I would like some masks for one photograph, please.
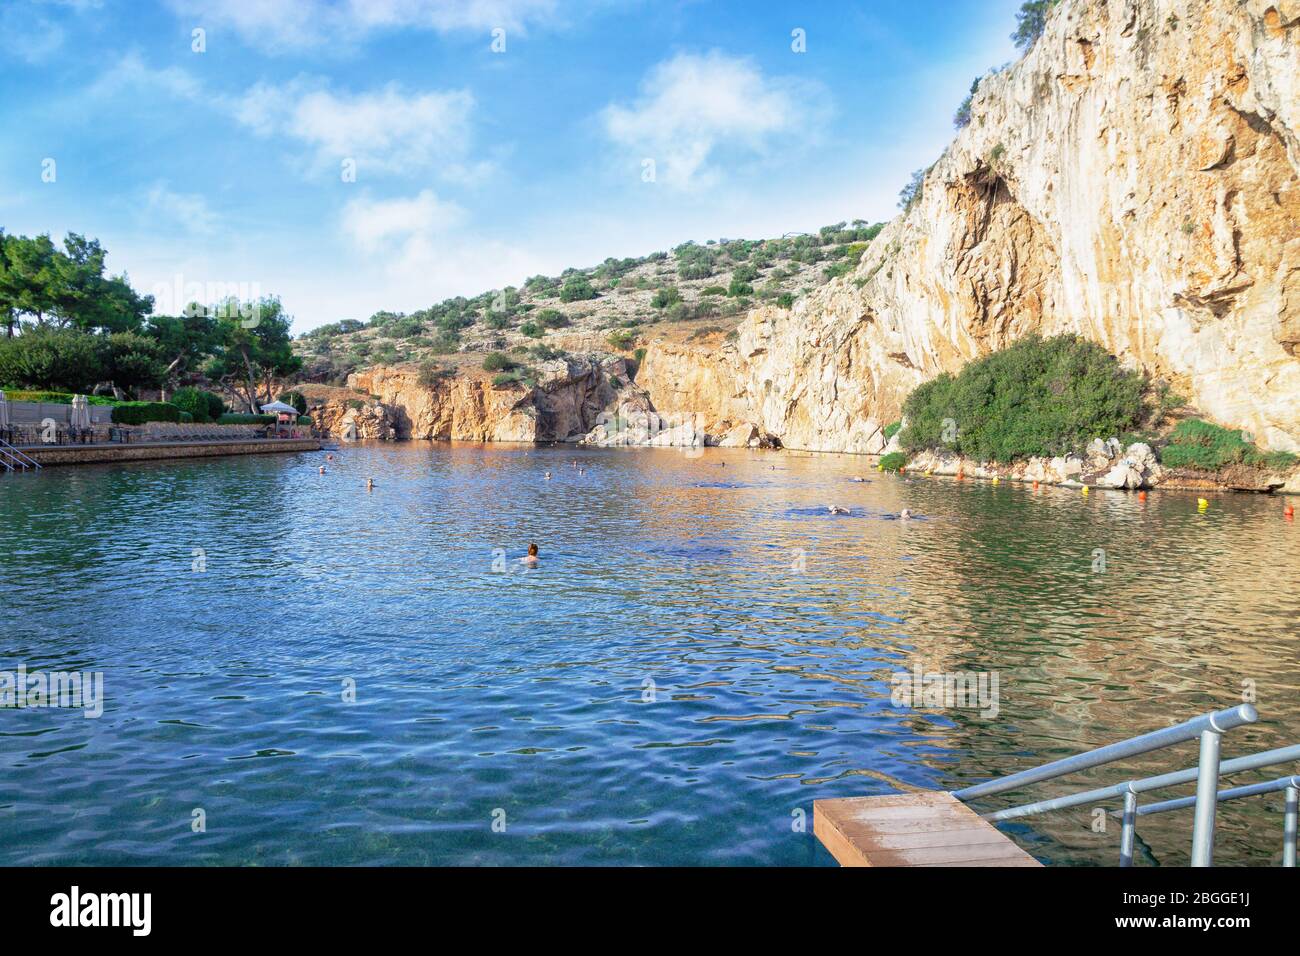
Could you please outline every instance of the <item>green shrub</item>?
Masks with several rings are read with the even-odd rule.
[[[313,423],[313,419],[307,415],[300,415],[297,420],[297,424],[304,426],[311,426]]]
[[[179,422],[188,424],[195,421],[194,417],[190,412],[184,411],[179,412]]]
[[[209,406],[207,394],[197,389],[187,387],[176,390],[170,401],[183,412],[191,415],[194,422],[205,423],[210,421]]]
[[[1115,358],[1098,345],[1070,334],[1044,339],[1035,335],[966,365],[956,377],[946,373],[914,389],[903,407],[908,424],[899,439],[909,451],[943,447],[980,460],[1003,462],[1036,455],[1061,455],[1078,449],[1094,438],[1111,436],[1133,430],[1144,412],[1142,397],[1144,381],[1140,374],[1122,369]]]
[[[880,467],[885,471],[897,472],[902,470],[906,464],[907,460],[907,456],[901,452],[895,452],[882,456],[879,461]]]
[[[1297,462],[1297,456],[1287,452],[1264,452],[1243,437],[1240,431],[1224,428],[1199,419],[1186,419],[1178,424],[1170,435],[1169,442],[1161,451],[1160,459],[1168,467],[1213,471],[1235,464],[1285,471]]]
[[[626,330],[617,330],[610,333],[607,338],[608,343],[616,350],[623,351],[630,349],[636,340],[636,336],[633,332]]]
[[[670,286],[657,290],[651,299],[651,306],[657,309],[663,309],[682,301],[681,295],[678,289],[674,286]]]
[[[1025,0],[1017,14],[1017,29],[1011,38],[1022,51],[1027,51],[1032,48],[1045,29],[1048,16],[1059,0]]]
[[[566,279],[560,293],[561,302],[569,302],[593,299],[597,297],[597,293],[585,277],[578,275]]]
[[[429,389],[434,389],[446,379],[453,377],[456,373],[454,368],[442,368],[432,360],[421,363],[417,377],[417,383],[422,387]]]
[[[269,415],[234,413],[227,413],[220,416],[217,424],[228,425],[264,425],[277,423],[277,416]]]
[[[516,363],[508,356],[500,352],[492,352],[483,359],[482,367],[485,371],[494,372],[509,370],[515,367]]]
[[[754,291],[753,287],[750,283],[745,282],[738,278],[733,278],[727,290],[727,295],[733,298],[752,295]]]
[[[788,310],[792,308],[795,300],[794,294],[789,293],[783,293],[777,297],[775,301],[778,307]]]
[[[521,384],[524,376],[517,370],[513,371],[503,372],[494,376],[492,381],[493,387],[502,387]]]
[[[546,331],[538,324],[530,321],[520,325],[519,332],[527,337],[536,338],[542,338]]]
[[[555,329],[567,327],[571,324],[570,321],[564,313],[556,309],[544,309],[537,314],[536,318],[536,322],[545,328],[551,329]]]
[[[203,392],[208,405],[207,412],[209,420],[214,421],[218,420],[227,410],[224,400],[218,395],[212,392]]]
[[[726,286],[713,285],[705,288],[700,291],[700,296],[704,297],[717,296],[725,296],[727,292]]]
[[[885,440],[888,441],[901,429],[902,425],[901,421],[889,424],[884,428],[883,433]]]
[[[564,350],[552,347],[544,343],[532,347],[529,351],[532,356],[539,361],[548,361],[562,358],[567,354]]]
[[[278,401],[293,406],[300,416],[306,414],[308,403],[306,398],[301,392],[294,390],[283,392],[278,397]]]
[[[172,403],[154,402],[123,402],[113,406],[112,421],[116,424],[137,425],[149,422],[180,422],[182,410]]]

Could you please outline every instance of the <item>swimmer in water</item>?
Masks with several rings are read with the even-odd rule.
[[[906,520],[911,518],[912,514],[909,509],[903,508],[899,515],[900,519]]]
[[[838,506],[829,506],[828,510],[830,514],[850,514],[849,510]]]
[[[551,480],[551,474],[549,470],[545,472],[544,479],[547,480]]]
[[[532,566],[539,564],[538,551],[538,547],[536,543],[530,543],[527,555],[519,559],[521,563]]]
[[[850,479],[854,482],[861,483],[869,483],[869,480],[863,477],[859,476],[855,476]]]

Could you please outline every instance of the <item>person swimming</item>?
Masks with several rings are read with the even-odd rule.
[[[530,543],[527,555],[519,559],[521,563],[529,565],[535,565],[539,563],[538,550],[538,545],[535,543]]]
[[[912,518],[913,516],[909,509],[905,508],[900,511],[899,518],[905,520]]]
[[[832,505],[828,507],[828,512],[831,514],[850,514],[849,510],[841,507]]]
[[[551,480],[551,474],[549,470],[545,472],[544,479],[547,480]]]

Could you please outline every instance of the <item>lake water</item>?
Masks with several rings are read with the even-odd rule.
[[[0,709],[0,864],[832,864],[811,833],[813,799],[961,786],[1237,703],[1253,687],[1263,720],[1224,738],[1225,757],[1300,741],[1300,530],[1270,497],[1221,496],[1201,515],[1193,495],[1092,493],[878,475],[866,459],[781,452],[545,448],[410,443],[345,446],[322,477],[323,453],[60,469],[0,478],[0,670],[102,671],[106,701],[99,720],[69,709]],[[1096,834],[1088,807],[1006,828],[1044,862],[1114,865],[1119,827]],[[891,701],[893,674],[916,667],[997,674],[997,716],[971,708],[913,708]],[[1281,797],[1261,797],[1222,807],[1216,861],[1276,865],[1281,850]],[[1193,764],[1194,743],[1119,766],[1023,791],[1022,800]],[[1191,812],[1143,820],[1140,864],[1186,864]],[[531,540],[542,550],[536,570],[516,563]],[[925,519],[894,520],[904,506]]]

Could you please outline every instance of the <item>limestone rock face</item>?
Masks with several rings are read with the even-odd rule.
[[[929,171],[920,198],[871,243],[856,271],[815,291],[788,310],[760,307],[741,324],[734,345],[714,351],[652,344],[640,378],[657,410],[700,412],[712,422],[752,422],[790,448],[871,453],[884,449],[882,426],[900,417],[902,401],[914,386],[1031,333],[1075,332],[1102,344],[1128,364],[1163,377],[1215,422],[1250,431],[1262,447],[1300,451],[1300,0],[1064,0],[1051,15],[1044,36],[1023,60],[980,83],[969,124]]]
[[[521,385],[495,387],[485,378],[460,374],[423,384],[416,366],[374,367],[348,377],[350,388],[377,396],[379,403],[391,410],[392,436],[362,436],[477,441],[577,441],[588,433],[603,410],[619,398],[620,388],[627,389],[627,371],[623,359],[561,358],[538,365],[539,382],[529,389]]]

